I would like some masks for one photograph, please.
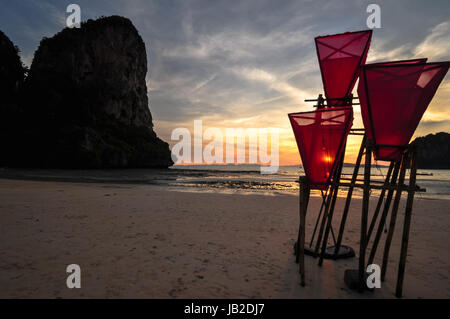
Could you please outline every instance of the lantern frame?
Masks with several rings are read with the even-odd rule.
[[[318,61],[321,74],[321,77],[325,95],[327,101],[335,101],[336,106],[343,106],[339,102],[344,100],[349,97],[353,89],[355,84],[358,77],[360,67],[364,64],[367,58],[369,48],[371,43],[372,35],[373,31],[370,29],[368,30],[364,30],[349,32],[342,33],[330,35],[320,36],[315,37],[315,44]],[[324,67],[321,63],[329,57],[333,55],[337,52],[341,52],[347,46],[365,36],[367,33],[368,37],[361,55],[359,56],[359,60],[357,65],[354,70],[351,80],[348,84],[346,91],[344,96],[334,97],[329,97],[329,89],[325,75]],[[360,32],[360,36],[353,39],[348,42],[343,46],[339,48],[336,48],[328,44],[321,42],[321,40],[328,38],[359,34]],[[321,59],[321,55],[319,45],[325,46],[335,51],[326,56],[325,58]],[[352,55],[346,51],[345,54]]]

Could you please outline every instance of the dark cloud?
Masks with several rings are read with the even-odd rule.
[[[446,131],[450,131],[449,129],[450,127],[450,120],[444,120],[440,121],[422,121],[420,124],[420,125],[419,129],[426,130],[446,129]]]

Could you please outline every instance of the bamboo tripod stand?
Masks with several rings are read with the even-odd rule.
[[[335,205],[340,184],[340,179],[344,180],[347,178],[341,178],[341,174],[344,163],[345,149],[345,142],[344,144],[342,156],[339,160],[334,174],[328,183],[324,184],[326,186],[325,195],[322,191],[322,202],[311,239],[309,246],[303,252],[316,258],[319,254],[319,250],[323,239],[325,226],[328,214],[333,212]],[[327,241],[325,239],[323,248],[321,252],[319,265],[321,265],[324,258],[329,259],[351,258],[355,256],[354,250],[350,247],[342,245],[342,241],[346,217],[341,222],[337,241],[332,227],[327,227],[326,233],[325,237],[328,239],[329,232],[331,231],[334,246],[326,247]],[[329,103],[340,102],[345,106],[360,105],[352,101],[360,99],[352,94],[342,98],[323,98],[320,93],[317,99],[306,99],[305,102],[318,102],[312,107],[317,107],[318,109],[330,107]],[[363,127],[362,129],[350,129],[349,135],[360,135],[365,136]],[[299,241],[298,239],[295,246],[296,262],[299,263],[299,252],[298,247]],[[353,188],[350,189],[345,211],[348,211],[351,199],[351,195]],[[317,240],[313,248],[313,244],[319,221],[320,226]],[[308,183],[307,179],[303,179],[303,184]],[[359,163],[362,155],[360,154],[358,162]],[[305,199],[299,201],[305,202]],[[309,197],[309,189],[307,192]],[[300,237],[300,229],[299,231],[299,239]],[[302,196],[300,193],[300,200]]]
[[[341,246],[345,223],[344,217],[342,219],[337,241],[335,239],[331,225],[331,220],[337,198],[338,191],[340,184],[340,180],[344,159],[345,152],[342,152],[342,155],[338,162],[338,164],[327,188],[326,195],[322,194],[322,202],[310,244],[310,249],[313,243],[318,224],[320,223],[318,237],[314,246],[314,250],[308,253],[314,257],[319,256],[319,249],[322,247],[320,254],[319,265],[322,265],[326,252],[329,233],[333,233],[333,240],[335,241],[334,252],[331,258],[335,259],[340,250]],[[306,215],[310,194],[310,184],[306,176],[300,176],[299,181],[300,185],[299,190],[299,209],[300,221],[297,242],[295,246],[296,262],[299,263],[299,268],[301,276],[301,286],[305,285],[304,265],[305,245],[305,233]],[[350,189],[346,204],[347,213],[350,205],[352,188]],[[360,135],[364,129],[352,129],[350,134],[356,135]],[[362,155],[359,155],[359,163]],[[354,254],[348,257],[353,257]]]
[[[404,277],[411,219],[414,196],[416,191],[425,191],[416,185],[417,163],[417,149],[409,145],[402,148],[406,149],[400,162],[391,162],[384,182],[372,181],[370,177],[373,146],[372,141],[364,135],[351,179],[341,178],[341,174],[343,162],[343,156],[332,179],[326,202],[316,247],[316,252],[321,245],[319,265],[322,265],[329,234],[331,229],[334,207],[339,186],[349,187],[343,213],[335,246],[335,255],[340,248],[354,188],[363,188],[363,203],[362,207],[359,258],[359,270],[346,270],[344,280],[350,288],[357,289],[361,292],[368,288],[365,282],[366,272],[366,251],[369,245],[370,238],[374,230],[384,202],[383,208],[367,262],[367,266],[373,263],[394,194],[395,194],[387,236],[384,248],[381,271],[381,281],[385,280],[390,248],[394,232],[402,191],[407,191],[407,197],[400,256],[397,279],[396,296],[401,298]],[[299,264],[299,270],[301,277],[301,286],[305,285],[304,247],[305,237],[306,214],[310,193],[310,186],[307,178],[303,175],[300,179],[299,209],[300,217],[299,234],[296,249],[296,260]],[[369,198],[371,189],[381,190],[379,198],[368,229],[369,207]],[[364,177],[363,181],[357,178],[362,159],[365,153]],[[410,166],[409,186],[404,185],[406,170],[409,163]]]
[[[351,198],[353,190],[353,186],[349,188],[348,194],[344,211],[339,230],[338,236],[336,241],[331,223],[327,225],[328,215],[332,216],[337,198],[338,190],[341,184],[340,179],[345,180],[348,178],[342,178],[341,174],[344,161],[344,151],[338,162],[336,170],[329,183],[325,194],[322,193],[322,202],[311,239],[309,247],[303,250],[303,252],[316,258],[319,254],[320,248],[322,247],[319,264],[321,265],[324,258],[337,259],[341,248],[347,213],[350,207]],[[306,176],[301,176],[299,181],[300,183],[300,214],[304,208],[306,208],[309,201],[310,189],[310,185]],[[363,145],[365,142],[365,138],[364,129],[351,129],[349,135],[363,135]],[[295,246],[296,256],[296,262],[299,263],[299,245],[302,229],[299,227],[299,236]],[[330,254],[327,253],[327,242],[330,232],[331,232],[335,246],[328,247],[328,250],[334,251]],[[358,168],[362,157],[362,150],[359,151],[357,163]],[[320,225],[317,239],[313,247],[312,247],[319,222]],[[352,254],[339,258],[354,257],[354,253],[352,249],[348,247]],[[353,183],[355,182],[358,172],[355,168]]]

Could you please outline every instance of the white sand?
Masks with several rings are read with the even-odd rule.
[[[292,253],[298,225],[298,198],[290,195],[269,196],[176,192],[158,186],[89,184],[23,181],[0,179],[0,298],[77,298],[81,297],[108,298],[330,298],[393,298],[395,288],[404,202],[394,238],[386,281],[373,293],[358,294],[346,288],[343,279],[345,269],[357,267],[357,258],[338,261],[325,260],[321,268],[317,266],[317,259],[306,256],[306,288],[299,285],[298,267]],[[450,201],[417,199],[414,205],[404,289],[404,298],[450,298],[450,249]],[[361,200],[354,200],[343,242],[358,250]],[[66,284],[66,266],[73,263],[79,264],[82,270],[81,289],[67,289]],[[312,198],[309,207],[307,241],[310,236],[320,202],[319,198]],[[337,202],[335,221],[339,220],[344,198]],[[378,254],[378,263],[384,242],[383,236]]]

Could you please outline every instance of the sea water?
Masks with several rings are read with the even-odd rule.
[[[298,180],[299,176],[304,175],[303,167],[299,166],[281,166],[276,174],[266,175],[259,174],[259,165],[178,165],[171,168],[173,170],[179,170],[181,174],[176,183],[172,183],[172,186],[177,186],[191,188],[201,191],[209,190],[213,189],[224,192],[263,193],[269,195],[284,194],[297,195],[299,187]],[[436,199],[450,199],[450,170],[419,169],[417,172],[416,184],[427,191],[416,193],[417,198]],[[371,171],[371,180],[384,181],[389,167],[383,166],[373,165]],[[343,168],[343,175],[349,179],[353,175],[354,167],[349,165]],[[356,187],[353,192],[354,197],[362,198],[362,189]],[[339,196],[347,196],[347,188],[342,186],[339,192]],[[358,179],[363,179],[364,167],[362,166],[359,171]],[[371,195],[376,196],[379,194],[380,190],[372,190]],[[319,191],[312,191],[312,196],[321,196]],[[409,169],[407,173],[405,184],[408,184]]]
[[[88,182],[114,184],[129,184],[158,185],[167,187],[172,190],[194,192],[212,192],[248,194],[281,195],[289,195],[298,196],[299,186],[297,180],[304,172],[301,166],[280,166],[277,173],[266,175],[261,174],[259,165],[245,165],[177,165],[167,169],[119,169],[97,170],[19,169],[0,169],[0,177],[19,179],[43,180],[75,182]],[[450,199],[450,170],[419,169],[416,184],[422,188],[426,189],[426,192],[416,192],[416,198],[433,199]],[[373,165],[371,171],[371,180],[384,181],[388,168],[385,166]],[[346,177],[350,178],[353,172],[353,166],[344,166],[343,171]],[[353,197],[363,197],[361,188],[354,188]],[[347,187],[341,187],[338,195],[342,197],[347,195]],[[360,167],[358,179],[363,179],[364,168]],[[375,196],[379,195],[380,190],[372,190],[371,195]],[[321,196],[320,192],[313,190],[311,196]],[[404,183],[408,184],[408,178]]]

